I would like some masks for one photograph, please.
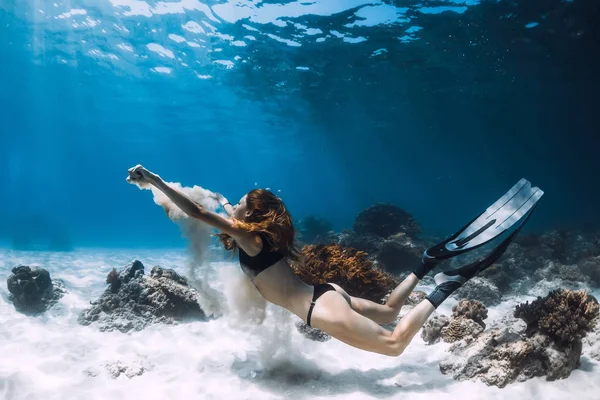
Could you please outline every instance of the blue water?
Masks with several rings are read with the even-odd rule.
[[[0,221],[0,240],[9,244],[14,235],[53,237],[76,246],[181,246],[181,234],[148,197],[125,182],[127,168],[140,163],[170,181],[201,186],[235,200],[257,185],[279,192],[298,221],[311,214],[329,219],[337,230],[351,227],[357,213],[376,202],[392,202],[412,212],[429,234],[447,234],[478,213],[524,176],[547,193],[527,229],[590,225],[600,222],[597,153],[600,143],[597,109],[598,77],[598,8],[593,0],[527,2],[432,1],[420,2],[342,1],[276,2],[87,0],[45,2],[0,0]]]

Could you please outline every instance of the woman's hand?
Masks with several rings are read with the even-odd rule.
[[[127,170],[129,175],[126,179],[128,183],[136,184],[141,187],[147,187],[153,184],[159,180],[159,176],[149,171],[139,164]]]
[[[229,202],[223,195],[219,193],[215,193],[215,198],[223,208],[227,214],[231,217],[233,214],[233,207]]]

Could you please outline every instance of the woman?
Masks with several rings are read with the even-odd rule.
[[[259,189],[253,190],[243,197],[236,205],[232,205],[222,196],[218,195],[218,199],[230,218],[209,211],[166,183],[157,175],[138,165],[129,170],[128,182],[143,186],[152,185],[161,191],[186,214],[204,222],[222,232],[219,236],[226,249],[238,250],[241,267],[252,280],[257,289],[266,300],[295,314],[310,326],[317,328],[337,339],[357,348],[390,356],[400,356],[436,308],[456,290],[477,273],[491,265],[505,250],[524,223],[507,238],[486,258],[455,270],[439,273],[435,276],[436,288],[419,304],[400,320],[393,331],[386,330],[378,324],[393,323],[408,297],[420,280],[438,264],[439,260],[427,258],[402,282],[390,294],[385,304],[380,304],[364,299],[351,296],[338,285],[330,283],[311,286],[302,281],[291,268],[290,262],[300,259],[300,252],[294,245],[295,233],[290,214],[281,200],[271,192]]]

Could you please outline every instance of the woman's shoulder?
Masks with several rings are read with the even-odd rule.
[[[253,257],[261,253],[266,246],[268,246],[268,240],[262,232],[249,232],[249,237],[246,241],[245,239],[242,247],[238,242],[238,247],[242,248],[243,247],[245,248],[244,252]]]

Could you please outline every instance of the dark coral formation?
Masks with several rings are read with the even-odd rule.
[[[595,231],[587,229],[574,230],[558,229],[545,232],[537,237],[533,236],[527,237],[519,241],[528,251],[530,257],[536,257],[548,260],[554,260],[564,264],[576,264],[587,258],[600,256],[600,231]]]
[[[106,282],[108,284],[110,284],[110,288],[113,293],[118,291],[119,287],[120,287],[121,281],[119,278],[119,274],[116,269],[117,268],[113,268],[109,274],[107,275]]]
[[[27,314],[38,314],[44,312],[58,301],[66,292],[63,284],[52,280],[49,273],[46,269],[37,267],[31,268],[28,266],[20,265],[12,269],[12,273],[7,280],[7,287],[10,293],[9,297],[17,311]]]
[[[397,286],[399,282],[391,275],[378,269],[368,258],[366,253],[350,248],[346,248],[335,244],[330,245],[307,245],[303,247],[303,262],[294,263],[293,268],[302,280],[309,284],[316,284],[329,282],[338,284],[346,290],[350,295],[364,298],[381,303],[387,294]]]
[[[338,242],[338,244],[344,247],[348,247],[353,248],[357,250],[366,252],[368,255],[376,257],[376,253],[380,250],[383,244],[383,239],[379,236],[372,234],[368,234],[360,235],[352,231],[346,230],[342,234]]]
[[[488,317],[488,311],[486,307],[482,302],[475,300],[471,300],[463,299],[457,304],[452,308],[452,317],[455,318],[466,317],[464,318],[470,319],[476,322],[485,328],[485,324],[483,321]]]
[[[503,294],[508,293],[511,289],[511,284],[517,280],[517,278],[514,274],[510,274],[501,264],[493,264],[485,270],[480,273],[479,276],[488,280],[497,287],[499,291]]]
[[[163,278],[171,280],[179,284],[184,286],[188,286],[188,280],[184,277],[178,274],[175,270],[171,269],[164,269],[158,266],[154,266],[151,271],[151,277],[156,279]]]
[[[314,216],[308,216],[301,221],[298,225],[299,237],[300,241],[307,244],[317,244],[316,241],[318,239],[326,238],[333,228],[332,224],[328,221],[322,218]],[[324,244],[329,244],[327,243],[321,243]]]
[[[546,258],[562,259],[566,249],[564,236],[560,232],[556,230],[552,230],[544,233],[540,235],[536,244],[539,249],[540,253]]]
[[[411,270],[416,265],[420,262],[423,252],[427,247],[422,240],[413,238],[403,232],[397,233],[386,238],[381,237],[373,234],[360,234],[350,231],[345,231],[339,238],[338,244],[345,247],[349,247],[366,252],[371,260],[377,263],[377,266],[386,271],[396,274],[402,274]]]
[[[356,218],[353,229],[357,233],[361,235],[370,234],[386,238],[397,233],[403,232],[410,236],[414,236],[420,233],[421,229],[419,225],[410,213],[392,204],[378,204],[368,208],[360,213]]]
[[[594,297],[589,295],[583,290],[576,291],[559,289],[550,292],[545,298],[539,297],[531,303],[527,302],[518,305],[515,310],[514,316],[523,320],[527,325],[527,335],[531,336],[539,331],[562,345],[581,341],[585,334],[593,329],[593,322],[599,313],[598,303]]]
[[[583,260],[578,264],[580,271],[588,277],[590,278],[591,284],[597,287],[600,287],[600,256],[596,256],[594,257],[590,257]]]
[[[594,230],[585,229],[583,230],[569,230],[564,232],[566,247],[563,258],[561,261],[567,264],[579,263],[581,260],[592,257],[600,256],[600,230]]]
[[[343,235],[334,231],[330,231],[320,235],[317,235],[314,239],[311,244],[334,244],[338,243],[339,244],[342,236]]]
[[[479,276],[488,280],[496,286],[501,294],[508,294],[515,290],[518,290],[522,282],[531,278],[536,270],[545,265],[545,259],[540,257],[534,256],[534,251],[517,243],[512,243],[501,258],[486,270],[479,274]]]
[[[352,230],[344,230],[339,236],[332,232],[322,233],[313,240],[314,244],[335,244],[365,252],[374,263],[380,268],[391,273],[398,274],[409,272],[420,260],[424,251],[428,247],[424,240],[415,238],[422,231],[415,219],[407,212],[396,206],[389,204],[378,204],[364,210],[357,216]]]
[[[418,244],[405,233],[397,233],[382,241],[380,249],[375,255],[378,264],[382,269],[395,274],[400,274],[410,272],[421,261],[422,255],[425,249],[422,245]]]
[[[554,262],[548,262],[546,266],[535,271],[534,278],[537,281],[546,279],[547,280],[559,280],[564,284],[572,284],[576,285],[589,282],[589,277],[582,273],[581,269],[576,265],[565,265]]]
[[[453,294],[453,297],[460,299],[467,299],[478,300],[488,306],[492,306],[500,304],[502,298],[502,294],[499,290],[493,283],[486,279],[481,277],[475,277],[467,282]]]
[[[92,302],[92,307],[82,312],[79,317],[79,323],[87,325],[97,322],[101,331],[109,331],[118,330],[122,332],[127,332],[131,330],[140,330],[153,323],[165,323],[170,324],[190,319],[204,319],[205,316],[198,302],[198,292],[189,286],[186,279],[178,274],[173,270],[154,267],[149,277],[144,275],[144,266],[140,261],[135,260],[119,272],[114,269],[107,275],[107,283],[110,285],[97,301]]]

